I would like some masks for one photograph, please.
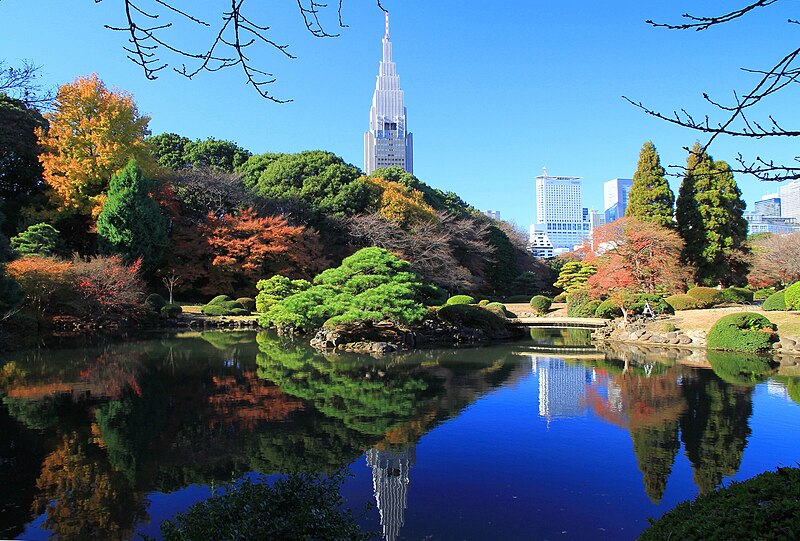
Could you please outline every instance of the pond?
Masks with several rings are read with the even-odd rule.
[[[647,517],[658,517],[678,503],[724,483],[800,462],[800,377],[747,369],[766,365],[758,359],[707,359],[674,351],[596,350],[584,330],[535,330],[527,340],[473,349],[425,350],[376,358],[355,355],[323,356],[299,342],[283,341],[269,334],[208,332],[155,337],[118,344],[18,352],[0,361],[0,538],[49,539],[139,539],[142,533],[159,539],[161,522],[207,498],[220,483],[250,475],[351,472],[340,490],[349,507],[363,511],[361,526],[385,540],[635,539],[648,525]]]

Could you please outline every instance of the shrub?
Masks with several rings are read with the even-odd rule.
[[[446,302],[447,305],[456,305],[471,304],[475,304],[475,300],[474,297],[467,295],[456,295],[449,298]]]
[[[675,310],[691,310],[700,308],[701,306],[698,300],[694,297],[687,294],[677,294],[669,296],[665,299],[666,303]]]
[[[10,239],[12,249],[20,256],[32,255],[53,256],[62,251],[63,244],[58,230],[46,223],[39,223],[29,227],[24,231],[15,236]]]
[[[766,318],[760,314],[749,312],[726,315],[716,322],[708,333],[707,342],[707,348],[712,349],[754,352],[770,349],[773,342],[777,341],[776,327]]]
[[[437,313],[439,318],[447,322],[460,325],[471,328],[481,329],[488,332],[495,332],[505,330],[505,318],[501,316],[490,307],[485,308],[467,304],[452,304],[441,307]]]
[[[751,303],[754,299],[754,292],[748,289],[739,287],[730,287],[720,291],[720,300],[725,303],[742,304]]]
[[[157,313],[161,311],[167,304],[166,300],[159,294],[153,293],[146,297],[144,304],[149,309]]]
[[[793,538],[797,531],[797,524],[799,513],[797,495],[800,491],[800,469],[792,467],[783,467],[774,472],[767,472],[743,482],[732,481],[728,486],[697,497],[694,501],[683,502],[657,520],[651,520],[651,526],[641,534],[638,541],[650,541],[672,539],[764,539]]]
[[[546,296],[538,295],[530,299],[529,303],[531,307],[537,315],[545,315],[548,311],[552,304],[552,300]]]
[[[753,295],[754,300],[758,301],[761,300],[761,301],[765,300],[770,296],[775,293],[775,288],[772,287],[768,288],[764,288],[756,290]]]
[[[502,303],[498,302],[491,302],[484,306],[484,308],[491,310],[499,315],[501,315],[504,319],[512,317],[517,317],[516,314],[508,310],[506,306]]]
[[[484,307],[488,305],[491,302],[487,299],[483,299],[478,302],[478,306]]]
[[[688,295],[694,297],[698,302],[700,308],[706,308],[711,307],[722,302],[721,291],[715,288],[709,287],[698,286],[689,289],[687,292]]]
[[[675,309],[668,303],[665,298],[659,295],[643,294],[635,294],[633,302],[629,307],[629,311],[633,314],[643,314],[646,303],[649,303],[651,310],[656,314],[673,314]]]
[[[589,290],[584,288],[578,288],[569,293],[568,297],[567,308],[569,317],[594,317],[596,311],[601,301],[592,299]]]
[[[766,311],[785,311],[787,308],[785,300],[785,289],[772,294],[765,300],[761,308]]]
[[[787,310],[800,310],[800,282],[796,282],[786,288],[785,293],[785,304]]]
[[[242,305],[235,301],[229,301],[225,302],[219,302],[215,304],[208,304],[202,307],[201,311],[204,315],[211,316],[243,316],[251,314]]]
[[[612,319],[618,317],[622,315],[622,310],[617,304],[610,300],[605,300],[600,303],[595,312],[595,317],[607,319]]]
[[[169,319],[175,319],[178,315],[182,313],[182,308],[180,305],[172,304],[167,304],[161,308],[160,313],[162,317]]]
[[[256,303],[255,299],[247,297],[242,297],[235,300],[243,306],[246,310],[251,311],[255,309]]]
[[[660,333],[674,332],[676,329],[675,325],[669,322],[663,321],[656,321],[648,324],[647,326],[648,330],[655,332]]]
[[[209,305],[215,305],[227,302],[229,302],[233,301],[233,299],[227,295],[218,295],[212,299],[206,304]]]
[[[553,298],[553,302],[562,303],[567,301],[567,294],[566,292],[562,292],[558,294]]]
[[[312,285],[306,280],[293,280],[281,275],[275,275],[265,280],[259,280],[257,284],[258,293],[255,300],[255,309],[260,313],[264,313],[274,304],[281,301],[289,296],[307,289]]]

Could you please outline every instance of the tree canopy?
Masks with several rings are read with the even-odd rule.
[[[633,177],[633,183],[629,195],[625,216],[667,227],[672,227],[674,210],[674,195],[666,180],[664,169],[661,165],[659,156],[653,143],[648,141],[643,146],[640,153],[637,169]]]

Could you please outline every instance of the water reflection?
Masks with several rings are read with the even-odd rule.
[[[53,536],[64,539],[130,539],[153,512],[147,498],[153,492],[170,493],[194,484],[209,485],[247,474],[334,473],[365,458],[372,474],[372,487],[384,540],[400,539],[407,522],[410,473],[421,438],[498,388],[538,391],[538,415],[549,424],[579,416],[586,423],[599,422],[628,431],[646,495],[656,504],[663,498],[681,447],[692,468],[694,484],[704,493],[738,470],[751,433],[754,385],[770,376],[768,392],[798,400],[798,378],[772,375],[773,367],[760,358],[675,351],[663,353],[614,347],[601,352],[594,349],[585,331],[568,329],[549,331],[536,329],[529,342],[484,349],[420,351],[377,359],[355,355],[323,356],[303,344],[280,340],[268,334],[204,332],[90,349],[26,352],[7,360],[0,369],[0,483],[7,488],[0,499],[0,537],[29,536],[32,521],[39,517]],[[470,433],[463,433],[448,444],[470,449]],[[523,413],[528,424],[537,415],[529,406]],[[503,410],[502,415],[520,415],[517,411]],[[546,346],[562,354],[540,351]]]

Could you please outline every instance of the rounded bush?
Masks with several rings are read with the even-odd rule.
[[[255,299],[246,297],[242,297],[235,300],[243,306],[246,310],[251,311],[255,310],[256,304]]]
[[[491,308],[486,308],[464,304],[451,304],[440,308],[437,313],[438,317],[445,321],[456,324],[462,325],[466,327],[482,329],[488,332],[495,332],[505,330],[505,318],[501,316]]]
[[[772,294],[765,300],[761,308],[766,311],[783,311],[787,310],[787,306],[785,300],[785,289]]]
[[[800,282],[796,282],[785,289],[785,304],[787,310],[800,310]]]
[[[753,298],[757,301],[761,301],[765,300],[770,296],[775,293],[775,288],[769,287],[771,288],[765,288],[759,289],[754,292]]]
[[[673,323],[664,321],[655,321],[647,325],[647,329],[659,333],[663,333],[672,332],[676,331],[676,327]]]
[[[233,299],[227,295],[218,295],[212,299],[206,304],[211,305],[215,305],[227,302],[229,302],[233,301]]]
[[[249,315],[250,312],[243,307],[240,303],[232,300],[216,302],[215,304],[210,303],[202,307],[201,311],[204,315],[211,316],[230,316]]]
[[[667,303],[665,298],[659,295],[643,294],[636,294],[634,297],[634,301],[629,308],[629,310],[632,314],[637,315],[643,314],[646,304],[649,303],[651,310],[656,314],[673,314],[674,310],[672,306]]]
[[[182,307],[178,305],[174,304],[166,304],[163,308],[162,306],[160,313],[162,317],[169,319],[175,319],[178,315],[182,313]]]
[[[567,301],[567,292],[563,292],[558,294],[553,298],[553,302],[562,303]]]
[[[478,302],[478,305],[483,307],[487,306],[490,302],[488,299],[483,299]]]
[[[701,308],[706,308],[711,307],[722,302],[722,298],[721,291],[715,288],[709,287],[698,286],[692,288],[687,291],[687,295],[694,297],[698,302]]]
[[[732,481],[727,486],[699,496],[694,500],[681,503],[660,518],[653,521],[650,527],[641,534],[639,541],[702,539],[782,539],[780,532],[797,532],[798,509],[797,496],[800,491],[800,469],[793,467],[783,467],[774,472],[766,472],[743,482]],[[789,533],[785,538],[793,537]]]
[[[720,298],[723,303],[745,304],[753,302],[754,298],[754,293],[749,289],[738,287],[730,287],[720,291]]]
[[[147,308],[155,312],[160,312],[167,303],[165,299],[160,295],[156,293],[152,293],[146,297],[144,303]]]
[[[537,315],[545,315],[548,311],[552,304],[552,300],[546,296],[540,295],[536,295],[530,299],[529,303],[531,307]]]
[[[449,298],[446,302],[447,305],[456,305],[475,304],[475,300],[474,297],[467,295],[456,295]]]
[[[727,315],[721,318],[714,324],[707,336],[707,348],[713,349],[752,352],[756,352],[770,349],[779,336],[774,332],[777,327],[762,315],[750,312],[746,312]]]
[[[691,310],[700,308],[701,306],[696,298],[687,294],[676,294],[666,298],[665,302],[675,310]]]
[[[595,312],[595,317],[607,319],[613,319],[622,315],[622,310],[617,304],[610,300],[605,300],[600,303]]]

